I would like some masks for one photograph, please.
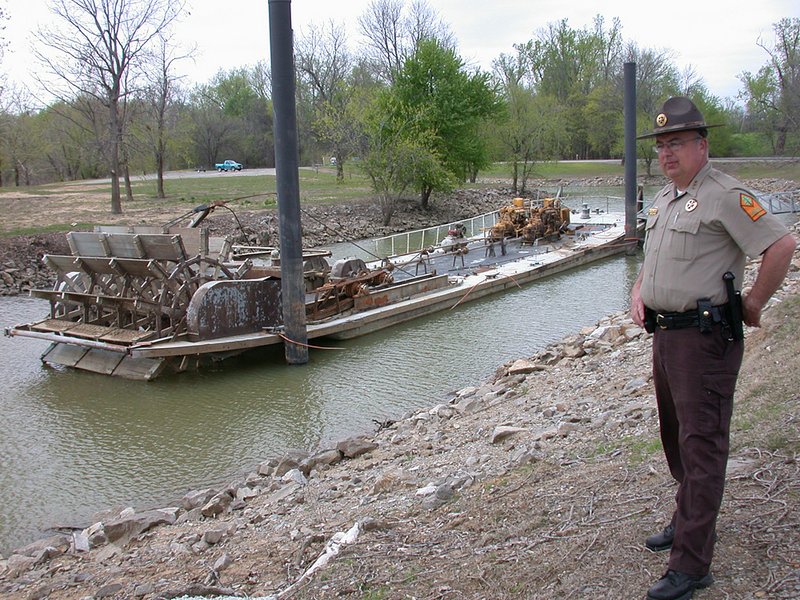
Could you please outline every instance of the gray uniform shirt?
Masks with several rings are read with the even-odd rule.
[[[706,164],[698,173],[687,189],[679,194],[674,185],[669,184],[657,193],[653,206],[647,212],[645,250],[640,294],[646,306],[660,312],[682,312],[697,308],[697,299],[709,297],[715,306],[728,301],[722,276],[727,271],[734,273],[737,290],[741,288],[746,256],[757,257],[773,243],[789,232],[779,220],[760,205],[753,194],[744,188],[740,182]]]

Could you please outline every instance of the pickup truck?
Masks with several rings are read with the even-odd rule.
[[[242,169],[242,165],[236,161],[230,160],[225,160],[224,162],[215,164],[215,168],[219,171],[232,171],[230,170],[241,171]]]

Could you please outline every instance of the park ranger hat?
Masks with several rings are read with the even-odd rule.
[[[695,130],[721,126],[722,125],[706,125],[703,115],[690,99],[681,96],[668,99],[663,105],[654,122],[654,130],[650,133],[637,136],[637,139],[651,138],[663,134],[688,130]]]

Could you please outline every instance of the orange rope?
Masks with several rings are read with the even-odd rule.
[[[511,274],[506,274],[506,278],[507,276],[518,288],[522,289],[522,287]]]
[[[460,303],[464,301],[467,297],[482,281],[479,281],[470,288],[449,310],[452,310],[456,308]]]
[[[300,346],[313,349],[330,350],[346,350],[346,348],[336,347],[327,347],[321,346],[311,345],[293,340],[281,333],[276,334],[286,342],[294,344]]]

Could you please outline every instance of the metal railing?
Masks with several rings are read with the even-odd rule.
[[[790,213],[795,214],[800,212],[800,190],[780,192],[759,195],[759,198],[767,207],[770,212],[774,214],[785,214]]]
[[[494,225],[498,219],[499,211],[493,211],[488,213],[442,225],[401,233],[374,239],[368,242],[374,247],[366,247],[364,242],[359,242],[375,256],[390,257],[418,252],[426,248],[437,245],[448,235],[448,231],[457,224],[462,224],[466,227],[465,236],[470,237],[477,235]]]

